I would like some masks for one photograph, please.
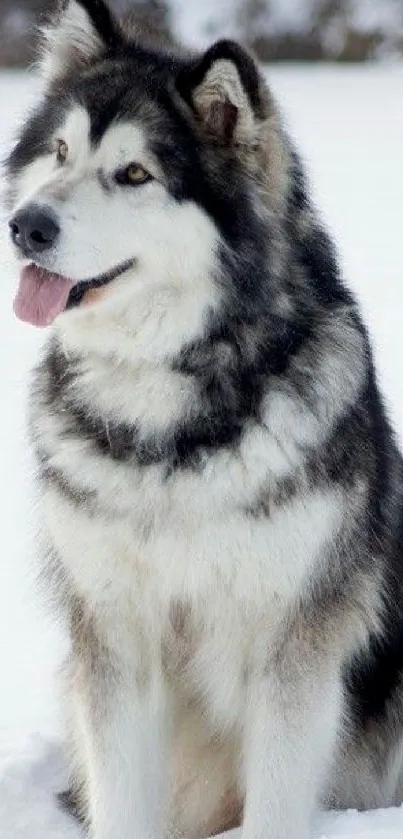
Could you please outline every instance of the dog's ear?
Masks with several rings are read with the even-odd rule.
[[[121,32],[118,23],[103,0],[62,0],[54,18],[47,27],[43,28],[43,48],[39,66],[45,80],[52,82],[69,73],[79,71],[99,58],[109,50],[116,48],[122,38]]]
[[[265,117],[265,105],[262,93],[263,82],[254,60],[237,42],[222,40],[215,44],[198,60],[180,72],[177,82],[178,91],[192,109],[198,120],[212,137],[222,144],[250,144],[255,137],[257,122]]]

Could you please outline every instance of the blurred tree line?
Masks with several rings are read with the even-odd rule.
[[[386,56],[403,56],[403,0],[206,0],[202,3],[198,0],[109,0],[110,5],[121,15],[130,15],[147,34],[158,33],[173,39],[181,30],[181,15],[185,16],[192,27],[194,10],[195,37],[190,38],[194,43],[220,36],[227,35],[237,37],[254,50],[263,61],[293,60],[312,61],[327,60],[353,62]],[[45,21],[49,11],[55,7],[55,0],[0,0],[0,64],[4,66],[24,66],[32,61],[35,51],[35,36],[39,25]]]
[[[50,14],[57,6],[57,0],[0,0],[0,65],[13,67],[24,66],[31,63],[36,53],[36,42],[38,35],[38,28],[48,20]],[[166,35],[170,35],[170,17],[168,3],[164,0],[109,0],[109,5],[123,16],[129,16],[137,20],[143,31],[162,33]]]

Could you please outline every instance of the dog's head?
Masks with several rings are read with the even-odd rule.
[[[8,161],[11,242],[21,264],[21,277],[15,307],[20,318],[44,326],[60,315],[77,319],[83,310],[114,312],[116,316],[134,306],[139,294],[147,295],[151,307],[155,288],[180,301],[181,295],[198,301],[196,321],[219,305],[223,295],[234,295],[223,280],[230,262],[234,265],[246,260],[245,296],[253,298],[253,265],[265,256],[267,212],[281,193],[281,139],[273,103],[253,59],[235,42],[219,41],[202,55],[185,57],[144,46],[125,31],[102,0],[68,0],[46,33],[41,65],[45,88],[42,101],[30,118]]]

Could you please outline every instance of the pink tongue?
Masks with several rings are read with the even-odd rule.
[[[71,280],[57,274],[51,273],[32,264],[21,271],[19,288],[14,303],[14,312],[19,319],[39,327],[48,326],[53,322],[57,315],[64,311],[68,300],[69,294],[75,283]]]

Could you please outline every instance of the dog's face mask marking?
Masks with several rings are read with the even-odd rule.
[[[231,195],[240,189],[238,150],[256,146],[257,127],[263,115],[259,97],[259,77],[253,61],[230,41],[213,46],[202,58],[187,64],[165,54],[150,52],[127,41],[109,12],[101,6],[71,1],[47,35],[42,66],[48,94],[26,129],[9,162],[12,184],[13,211],[10,220],[10,235],[16,254],[24,263],[15,307],[17,316],[41,326],[50,324],[60,313],[83,300],[97,300],[86,293],[99,287],[122,288],[138,279],[158,285],[191,283],[201,277],[213,279],[218,275],[217,252],[226,231],[218,229],[217,218],[224,218],[229,231],[241,225],[231,217]],[[228,202],[225,214],[216,204]],[[245,178],[245,201],[249,187]]]
[[[106,285],[131,271],[147,272],[151,278],[167,280],[179,260],[186,261],[185,247],[191,247],[195,259],[203,259],[203,253],[196,253],[201,244],[212,254],[214,249],[214,229],[205,214],[193,204],[185,206],[170,195],[163,171],[147,148],[144,133],[140,126],[117,121],[111,124],[95,147],[90,142],[90,118],[83,108],[74,107],[58,129],[59,136],[50,137],[48,153],[40,160],[40,181],[38,177],[39,163],[36,159],[24,172],[18,186],[20,197],[19,206],[10,223],[11,235],[21,257],[29,263],[24,269],[15,311],[23,318],[45,326],[70,303],[78,302],[86,290]]]

